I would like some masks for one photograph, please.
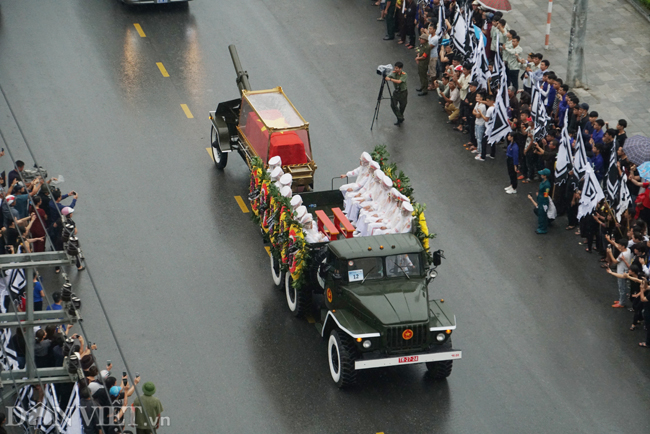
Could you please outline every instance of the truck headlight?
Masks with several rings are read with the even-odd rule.
[[[366,349],[367,349],[371,347],[371,341],[369,340],[364,340],[362,346]]]
[[[438,333],[436,336],[436,340],[439,342],[443,342],[446,338],[445,334],[443,333]]]

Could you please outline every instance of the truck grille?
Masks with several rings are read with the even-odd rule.
[[[389,351],[398,351],[421,347],[426,345],[428,337],[428,324],[415,324],[411,325],[403,325],[386,328],[386,346]],[[413,333],[412,339],[403,339],[403,333],[409,328]]]

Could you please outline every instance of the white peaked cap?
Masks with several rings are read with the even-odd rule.
[[[284,173],[280,178],[279,182],[283,185],[291,185],[292,181],[292,175],[287,173]]]
[[[301,205],[301,206],[298,207],[295,212],[297,220],[300,221],[301,218],[306,214],[307,214],[307,209],[306,207]]]
[[[371,161],[369,165],[371,165],[369,166],[375,169],[379,169],[380,167],[378,163],[374,161]]]
[[[369,162],[373,161],[369,153],[368,153],[364,151],[361,155],[361,160],[368,162]]]
[[[269,160],[268,164],[270,165],[268,166],[281,166],[281,159],[279,156],[275,156],[270,159]]]
[[[313,218],[310,213],[306,213],[300,220],[300,223],[304,225],[310,222],[313,222]]]
[[[409,203],[407,202],[403,202],[402,207],[404,211],[409,211],[407,212],[412,213],[414,210],[413,206]]]
[[[379,179],[382,179],[385,175],[383,171],[381,170],[376,170],[374,174],[375,177]]]
[[[283,197],[288,198],[290,198],[292,194],[292,191],[290,187],[288,186],[284,186],[280,189],[280,193]]]
[[[384,176],[383,181],[383,183],[386,187],[391,188],[393,187],[393,183],[391,179],[387,176]]]
[[[271,172],[271,174],[270,175],[273,180],[278,180],[284,173],[280,167],[275,167]]]
[[[303,202],[301,196],[299,195],[295,195],[292,197],[290,202],[292,207],[296,208],[301,205],[302,205]]]
[[[389,192],[393,198],[397,199],[401,199],[401,194],[397,189],[393,187]]]

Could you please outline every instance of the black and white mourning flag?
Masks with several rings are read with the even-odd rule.
[[[492,73],[491,77],[499,76],[499,89],[503,88],[504,90],[502,94],[503,98],[506,108],[509,108],[509,99],[507,91],[507,76],[505,64],[503,60],[499,51],[497,50],[494,57],[494,64]],[[496,43],[498,47],[499,41],[499,35],[497,32],[497,38]]]
[[[498,92],[497,96],[495,100],[494,111],[486,127],[486,133],[488,142],[490,145],[497,143],[506,137],[508,133],[512,131],[508,119],[507,110],[501,93],[505,92],[505,88],[501,87]]]
[[[473,66],[472,68],[470,81],[476,81],[478,84],[478,90],[487,91],[489,84],[490,73],[489,73],[487,56],[486,56],[484,44],[481,38],[477,43],[477,47],[474,53]]]
[[[80,410],[79,388],[78,383],[75,385],[67,406],[63,422],[60,424],[65,428],[65,432],[69,434],[83,434],[82,417]],[[92,415],[86,415],[86,417],[90,417]]]
[[[467,55],[466,47],[467,31],[467,23],[464,15],[459,7],[457,5],[455,20],[452,26],[453,30],[452,40],[457,51],[464,56]]]
[[[65,429],[65,423],[62,424],[61,415],[62,412],[58,403],[56,392],[53,384],[49,383],[45,385],[45,392],[43,400],[40,404],[38,410],[38,420],[37,429],[46,434],[55,433],[68,433]]]
[[[628,208],[632,202],[629,190],[627,184],[627,177],[624,173],[621,179],[620,178],[618,201],[615,208],[616,210],[616,219],[620,222],[622,215]]]
[[[445,16],[445,10],[443,6],[444,2],[440,2],[439,11],[438,22],[438,26],[436,32],[436,36],[440,42],[441,42],[445,32],[444,31],[446,25],[445,22],[446,17]]]
[[[543,100],[543,96],[541,92],[541,89],[537,83],[532,89],[531,102],[531,116],[534,123],[534,138],[537,142],[546,136],[546,126],[549,119],[546,110]]]
[[[582,190],[577,217],[579,219],[591,213],[602,199],[604,199],[604,194],[592,167],[588,165],[586,171]]]
[[[575,144],[576,149],[573,158],[573,164],[574,170],[577,176],[581,179],[585,174],[588,168],[592,168],[587,158],[586,153],[585,147],[582,138],[582,134],[578,131]]]
[[[617,165],[617,154],[615,146],[615,142],[612,142],[612,146],[610,150],[610,156],[608,169],[606,174],[605,193],[610,206],[614,207],[619,198],[618,191],[620,183],[620,177]]]
[[[570,137],[567,128],[567,123],[568,115],[565,111],[565,123],[563,128],[556,160],[555,171],[555,184],[560,185],[567,180],[569,172],[573,169],[572,160],[572,154],[570,142]]]

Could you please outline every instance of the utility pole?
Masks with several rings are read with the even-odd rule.
[[[584,75],[584,50],[587,22],[587,14],[588,0],[574,0],[572,20],[568,53],[567,76],[567,83],[571,88],[580,87],[586,87],[586,78]]]

